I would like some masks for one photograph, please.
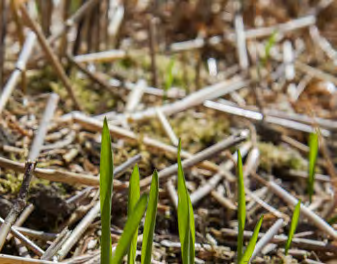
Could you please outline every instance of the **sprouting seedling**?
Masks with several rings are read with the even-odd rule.
[[[175,62],[174,58],[172,57],[167,68],[166,75],[165,74],[164,89],[164,100],[166,100],[168,91],[172,86],[174,80],[173,71],[174,66]]]
[[[178,158],[177,156],[178,164],[178,224],[180,243],[181,241],[182,260],[184,264],[189,264],[194,263],[195,253],[195,227],[193,209],[189,194],[186,185],[183,169],[182,167],[180,154],[181,150],[181,142],[179,139],[178,152]]]
[[[152,245],[155,226],[156,222],[157,206],[158,201],[159,185],[158,174],[156,170],[155,170],[153,174],[150,190],[148,205],[148,206],[145,219],[143,235],[143,239],[141,255],[141,264],[149,264],[151,263],[152,253]]]
[[[293,214],[290,228],[287,241],[285,247],[285,255],[287,255],[292,242],[293,237],[297,227],[299,221],[300,211],[301,204],[301,200],[299,200],[294,210]]]
[[[117,264],[122,263],[123,257],[127,254],[130,244],[134,237],[136,232],[138,229],[139,224],[145,212],[148,200],[148,196],[147,194],[143,194],[137,202],[128,218],[126,223],[122,234],[118,242],[115,253],[112,259],[112,264]]]
[[[140,195],[139,170],[137,165],[135,165],[132,174],[130,178],[129,185],[128,207],[128,218],[130,218],[132,212],[139,199]],[[138,226],[137,228],[129,248],[128,259],[128,264],[132,264],[135,263],[137,246]]]
[[[112,258],[111,239],[111,234],[110,230],[111,224],[111,199],[113,188],[113,158],[111,146],[111,142],[110,133],[106,119],[104,119],[102,134],[101,148],[100,167],[100,198],[101,220],[102,225],[101,248],[101,264],[109,264]]]
[[[308,178],[308,191],[310,204],[312,201],[312,197],[314,192],[314,188],[315,172],[317,158],[318,152],[318,137],[317,133],[311,133],[309,137],[309,159]]]
[[[259,232],[262,224],[263,219],[263,215],[262,215],[259,220],[254,229],[253,235],[252,236],[246,249],[240,261],[239,262],[240,264],[244,264],[249,263],[251,257],[254,251],[258,237]]]
[[[270,52],[274,45],[275,45],[277,33],[275,30],[272,35],[268,38],[265,48],[265,53],[263,58],[263,62],[265,66],[270,56]]]
[[[240,151],[238,149],[237,154],[238,158],[237,162],[237,166],[238,188],[238,238],[237,245],[238,263],[240,263],[242,257],[243,249],[243,240],[245,224],[246,212],[245,190],[244,186],[244,182],[242,166],[242,159]]]

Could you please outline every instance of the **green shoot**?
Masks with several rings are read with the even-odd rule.
[[[128,218],[130,218],[130,216],[133,210],[139,199],[140,195],[140,185],[139,180],[140,182],[139,170],[137,165],[135,165],[132,174],[130,178],[129,190],[128,203]],[[136,253],[137,247],[138,227],[137,228],[129,248],[128,259],[128,263],[131,264],[135,263]]]
[[[299,220],[300,214],[301,200],[299,200],[294,210],[293,214],[290,228],[287,241],[285,247],[285,255],[287,255],[292,242],[293,237],[297,227]]]
[[[259,231],[261,227],[263,219],[263,215],[262,215],[259,220],[254,229],[253,235],[252,236],[246,249],[246,250],[243,255],[241,260],[238,262],[241,264],[249,263],[251,257],[254,251],[258,237]]]
[[[175,61],[172,57],[169,63],[165,77],[164,86],[164,100],[166,100],[168,91],[172,86],[174,80],[173,71],[174,66],[175,62]]]
[[[270,56],[270,51],[275,44],[276,40],[277,33],[275,30],[272,35],[269,38],[265,47],[265,53],[263,58],[263,62],[265,66],[266,65],[268,60]]]
[[[109,264],[112,257],[111,242],[111,234],[110,230],[111,224],[111,199],[113,188],[113,158],[111,146],[111,142],[110,133],[106,119],[104,119],[102,134],[101,148],[100,167],[100,198],[101,220],[102,225],[101,248],[101,264]]]
[[[145,212],[147,204],[148,196],[149,195],[143,194],[140,198],[135,206],[134,206],[132,211],[128,218],[124,228],[124,230],[118,242],[118,243],[114,256],[112,260],[112,264],[117,264],[122,263],[123,257],[127,254],[128,250],[136,232],[138,229],[139,224]]]
[[[179,141],[178,152],[178,158],[177,156],[178,162],[178,222],[179,236],[181,244],[182,258],[184,264],[194,263],[195,253],[195,227],[193,209],[191,202],[186,185],[183,169],[182,167],[180,154],[181,150],[181,141]]]
[[[310,203],[312,202],[312,198],[314,191],[314,190],[315,170],[317,158],[318,150],[318,135],[315,133],[311,133],[309,139],[309,150],[310,148],[309,155],[309,163],[308,174],[308,187],[309,199]]]
[[[238,149],[237,153],[238,157],[237,164],[238,188],[238,239],[237,244],[238,262],[240,263],[242,257],[243,249],[243,238],[245,225],[246,213],[246,208],[245,193],[244,182],[242,164],[242,159],[240,151]]]
[[[159,183],[157,171],[155,170],[153,174],[150,190],[148,206],[145,219],[143,235],[143,239],[141,257],[141,264],[149,264],[151,263],[152,253],[152,248],[153,238],[156,221],[157,208],[159,188]]]

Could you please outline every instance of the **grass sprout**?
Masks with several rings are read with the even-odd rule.
[[[275,46],[277,33],[275,30],[272,35],[269,37],[265,46],[265,51],[264,55],[263,60],[264,65],[266,65],[270,56],[270,52],[273,47]]]
[[[238,262],[240,263],[241,257],[242,259],[243,247],[243,240],[245,224],[246,214],[246,208],[245,193],[244,182],[242,164],[242,159],[240,151],[238,149],[237,153],[238,157],[237,164],[238,189],[238,233],[237,250]]]
[[[158,174],[156,170],[155,170],[153,174],[150,190],[149,197],[148,206],[146,214],[144,226],[143,239],[141,255],[141,264],[149,264],[151,263],[152,253],[152,248],[153,238],[155,227],[156,222],[157,208],[159,188],[159,183]]]
[[[164,81],[164,100],[168,99],[167,98],[167,93],[168,91],[172,86],[174,79],[173,71],[175,63],[175,61],[173,57],[172,57],[169,63],[166,73]]]
[[[111,234],[110,230],[111,224],[111,199],[113,188],[113,156],[111,146],[111,142],[110,133],[106,119],[104,119],[102,134],[101,148],[100,165],[100,198],[101,220],[102,225],[101,248],[101,264],[109,264],[112,258],[111,239]]]
[[[132,174],[130,178],[129,186],[128,207],[128,217],[129,219],[131,215],[133,210],[139,199],[140,195],[140,185],[139,180],[140,182],[139,170],[137,165],[135,165]],[[131,264],[135,263],[137,244],[138,228],[137,228],[134,235],[129,248],[128,259],[128,263]]]
[[[254,230],[253,234],[245,251],[240,261],[239,262],[240,264],[244,264],[249,263],[251,257],[254,251],[258,237],[259,232],[263,221],[263,215],[262,215],[259,220],[254,229]]]
[[[299,221],[300,213],[301,200],[299,200],[294,210],[293,214],[290,228],[287,241],[285,247],[285,255],[287,255],[291,245],[293,237],[297,227]]]
[[[118,242],[118,244],[114,255],[112,260],[112,264],[117,264],[122,263],[123,257],[127,254],[128,250],[138,228],[140,222],[145,212],[148,200],[148,196],[147,194],[143,194],[139,199],[128,218],[126,223],[122,234]]]
[[[181,241],[182,260],[184,264],[189,264],[194,263],[195,253],[195,227],[193,209],[186,185],[184,174],[181,162],[180,151],[181,153],[181,141],[179,141],[178,152],[178,158],[177,156],[178,162],[178,224],[180,243]]]
[[[315,172],[316,164],[318,153],[318,137],[317,133],[311,133],[309,137],[309,156],[308,179],[308,191],[310,204],[312,202],[312,198],[314,191]]]

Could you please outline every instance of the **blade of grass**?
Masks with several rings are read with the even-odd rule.
[[[155,227],[156,222],[157,206],[158,201],[159,185],[158,174],[156,170],[155,170],[153,174],[150,190],[148,208],[146,214],[144,228],[143,236],[143,240],[141,256],[141,264],[149,264],[151,263],[152,253],[152,248],[153,238]]]
[[[245,225],[246,213],[246,208],[245,193],[244,182],[242,164],[242,159],[241,155],[240,150],[237,151],[238,155],[237,166],[238,188],[238,237],[237,246],[238,262],[240,263],[243,252],[243,237]]]
[[[254,230],[253,234],[245,251],[240,262],[238,263],[243,264],[249,263],[251,257],[254,251],[255,247],[258,237],[259,232],[263,221],[263,215],[262,215],[259,220],[254,229]]]
[[[164,86],[164,95],[163,99],[166,100],[167,98],[167,93],[168,91],[172,86],[174,78],[173,73],[173,69],[175,62],[174,58],[172,57],[170,61],[166,72]]]
[[[317,133],[311,133],[309,137],[309,150],[310,148],[309,155],[309,168],[308,186],[308,190],[310,204],[312,201],[312,196],[314,192],[314,191],[315,171],[317,158],[318,150],[318,137]]]
[[[300,214],[301,200],[299,200],[294,210],[293,214],[290,228],[287,241],[285,247],[285,255],[287,255],[292,242],[293,237],[297,227],[299,220]]]
[[[109,264],[112,257],[111,242],[111,234],[110,230],[111,224],[111,199],[113,188],[113,158],[111,146],[111,142],[110,133],[107,122],[105,117],[104,121],[102,133],[101,149],[100,164],[100,198],[101,220],[102,227],[101,246],[101,264]]]
[[[266,65],[270,56],[270,51],[275,44],[276,40],[277,33],[275,30],[272,35],[268,38],[265,48],[265,53],[263,58],[263,62],[265,66]]]
[[[118,242],[118,244],[114,255],[112,260],[112,264],[117,264],[122,263],[123,257],[126,255],[129,248],[131,242],[142,218],[145,212],[147,204],[148,199],[148,195],[144,194],[143,194],[138,201],[127,220],[122,234]]]
[[[139,170],[137,165],[135,165],[132,174],[130,178],[129,192],[128,201],[128,218],[130,218],[132,212],[139,199],[140,195],[140,187],[139,180],[140,182]],[[134,235],[129,248],[128,259],[128,263],[131,264],[135,263],[136,254],[137,246],[138,228],[137,228]]]
[[[193,209],[187,189],[183,170],[181,162],[180,151],[181,153],[181,141],[179,141],[177,162],[178,164],[178,222],[179,236],[181,244],[182,258],[184,264],[194,263],[195,251],[195,227]]]

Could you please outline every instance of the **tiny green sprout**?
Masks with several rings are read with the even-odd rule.
[[[112,264],[118,264],[122,263],[123,259],[123,258],[127,253],[131,243],[134,237],[145,212],[148,200],[148,196],[147,194],[143,194],[139,199],[128,218],[126,223],[122,234],[118,242],[115,253],[112,259]]]
[[[287,241],[285,247],[285,255],[287,255],[291,245],[294,234],[298,225],[300,214],[301,200],[299,200],[294,210],[293,214],[290,228]]]
[[[274,47],[276,40],[277,33],[275,30],[272,35],[268,38],[265,48],[265,53],[263,58],[263,62],[265,66],[266,65],[270,56],[270,52],[273,47]]]
[[[314,191],[315,171],[317,158],[318,152],[318,137],[317,133],[311,133],[309,137],[309,158],[308,177],[308,191],[310,204],[312,202],[312,198]]]
[[[101,220],[102,227],[101,246],[101,264],[109,264],[111,260],[112,256],[111,241],[111,234],[110,230],[111,224],[111,199],[113,188],[113,158],[111,146],[111,142],[110,133],[106,119],[104,119],[102,134],[101,148],[100,165],[100,198]]]
[[[259,232],[263,221],[263,215],[262,215],[259,220],[254,229],[254,230],[253,234],[245,251],[240,261],[239,262],[240,264],[244,264],[249,263],[250,260],[254,251],[258,237]]]
[[[195,227],[193,209],[189,194],[186,185],[183,169],[182,167],[180,154],[181,150],[181,142],[179,139],[178,154],[178,214],[178,224],[179,236],[181,244],[182,258],[183,264],[193,264],[195,256]]]
[[[238,149],[237,154],[237,171],[238,183],[237,181],[238,187],[238,236],[237,247],[238,261],[239,263],[242,257],[244,232],[246,215],[246,208],[245,193],[244,182],[242,164],[242,159],[240,151]]]
[[[128,218],[130,218],[130,214],[131,216],[133,210],[139,199],[140,195],[140,185],[139,180],[140,182],[139,170],[137,165],[135,165],[132,174],[130,178],[129,190],[128,203]],[[135,263],[137,246],[138,228],[137,228],[134,235],[129,248],[128,259],[128,264],[132,264]]]
[[[175,61],[173,57],[172,57],[170,61],[166,72],[164,84],[164,100],[166,100],[168,91],[172,86],[174,79],[173,72]]]
[[[152,252],[152,246],[155,227],[156,221],[157,208],[159,188],[159,183],[158,174],[156,170],[155,170],[153,174],[150,190],[148,206],[146,214],[144,226],[143,239],[141,255],[141,264],[151,264]]]

